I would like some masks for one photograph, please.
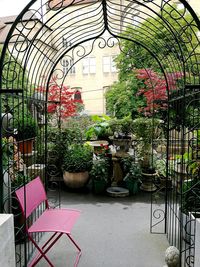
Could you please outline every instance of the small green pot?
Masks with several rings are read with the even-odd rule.
[[[134,182],[134,180],[132,181],[127,181],[125,182],[126,186],[126,187],[129,191],[130,196],[131,195],[134,195],[138,193],[139,189],[139,183],[136,179]]]
[[[98,194],[103,194],[105,191],[107,186],[107,182],[104,180],[93,180],[93,193]]]

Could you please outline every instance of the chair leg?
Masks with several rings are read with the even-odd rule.
[[[29,265],[29,267],[32,267],[36,265],[41,259],[42,258],[44,257],[51,267],[55,267],[54,266],[45,254],[50,250],[50,249],[58,240],[63,234],[64,233],[60,233],[50,244],[46,249],[46,250],[43,251],[43,250],[49,243],[57,233],[54,233],[47,241],[43,246],[42,249],[41,249],[30,235],[29,234],[29,238],[31,241],[35,246],[40,253],[41,255],[38,254],[31,262]]]
[[[81,249],[71,236],[70,234],[66,234],[68,237],[78,250],[78,255],[77,253],[76,259],[74,265],[74,267],[77,267],[81,254],[82,254]]]

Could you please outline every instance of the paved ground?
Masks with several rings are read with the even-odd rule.
[[[65,207],[80,209],[82,212],[81,216],[75,226],[72,234],[82,248],[82,255],[79,263],[79,267],[163,267],[164,263],[164,253],[168,245],[165,235],[155,234],[150,234],[149,228],[150,226],[150,196],[141,192],[138,197],[112,198],[108,196],[95,196],[89,193],[77,193],[64,191],[62,194],[62,206]],[[63,237],[49,254],[49,256],[57,267],[72,267],[75,256],[75,250],[69,243],[67,239]],[[46,262],[42,262],[36,266],[42,267],[47,266]]]

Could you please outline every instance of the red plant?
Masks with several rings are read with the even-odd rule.
[[[70,88],[64,85],[59,85],[57,82],[57,76],[53,76],[49,84],[48,95],[48,105],[47,109],[48,113],[53,113],[57,112],[57,114],[63,118],[73,116],[77,114],[77,105],[78,103],[83,104],[83,101],[80,99],[74,99],[74,96],[75,92],[70,90]],[[41,86],[34,90],[36,90],[43,93],[46,93],[46,88],[42,86]]]
[[[150,69],[137,69],[139,70],[135,70],[137,79],[142,80],[144,84],[144,88],[140,88],[138,91],[137,96],[142,95],[145,97],[147,105],[146,107],[141,107],[138,111],[143,113],[146,116],[151,116],[152,114],[153,113],[158,112],[162,110],[166,110],[168,106],[166,101],[168,98],[167,94],[167,90],[171,91],[177,89],[177,80],[181,78],[183,75],[179,72],[167,74],[167,81],[159,74]]]

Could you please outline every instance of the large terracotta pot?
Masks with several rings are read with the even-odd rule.
[[[83,172],[73,173],[65,171],[64,171],[63,175],[64,183],[65,183],[67,187],[72,188],[80,188],[86,185],[89,179],[89,175],[88,171]]]
[[[18,144],[19,149],[21,153],[25,154],[29,154],[32,153],[33,149],[33,147],[34,139],[26,139],[28,140],[19,141]]]

